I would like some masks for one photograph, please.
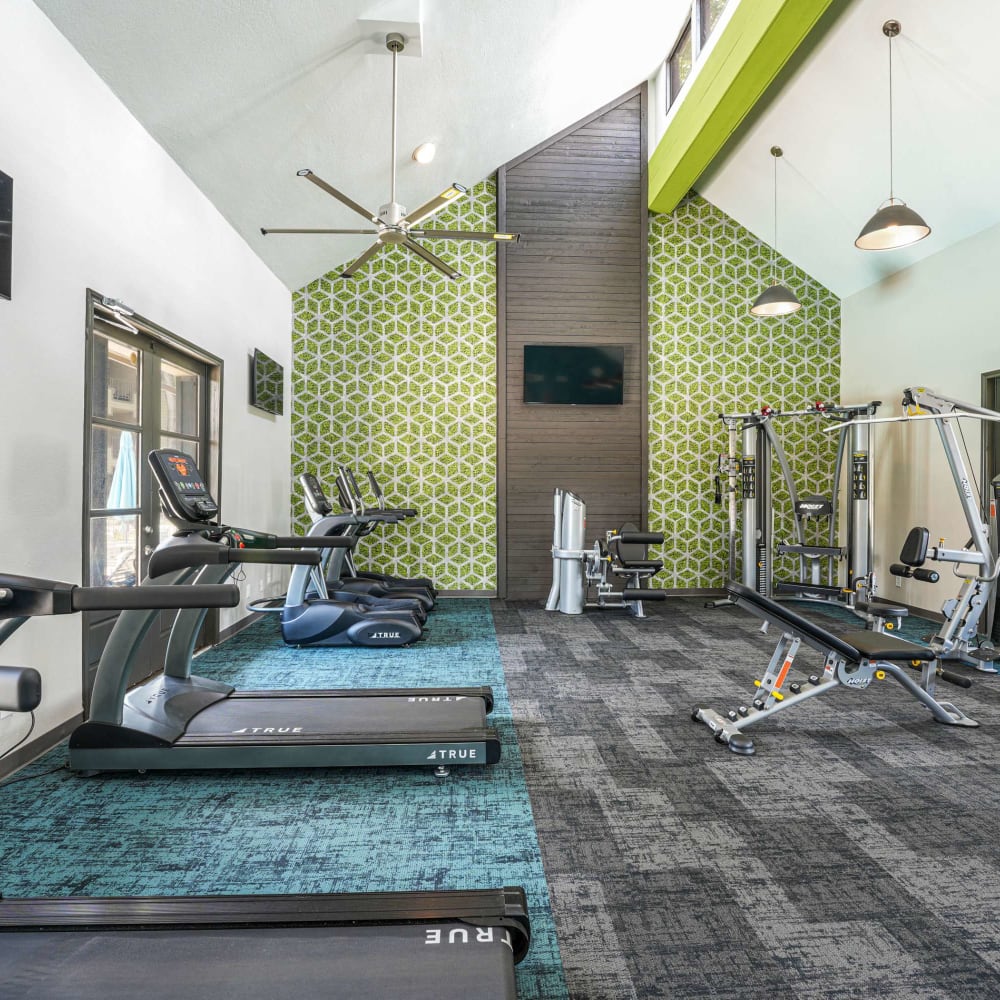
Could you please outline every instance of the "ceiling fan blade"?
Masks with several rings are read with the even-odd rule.
[[[373,229],[315,229],[293,228],[260,228],[261,235],[278,234],[338,234],[377,235],[379,230]]]
[[[376,216],[314,174],[309,168],[298,170],[297,175],[305,178],[343,204],[370,221],[375,221]]]
[[[469,232],[445,230],[411,230],[409,235],[418,237],[436,239],[471,240],[486,242],[518,242],[521,234],[515,233]]]
[[[402,245],[413,252],[432,265],[448,277],[453,279],[461,276],[460,273],[411,238],[407,238]]]
[[[406,221],[412,226],[417,224],[443,207],[467,193],[468,189],[457,183],[453,183],[450,187],[420,207],[408,214]]]
[[[384,248],[385,244],[378,240],[365,251],[340,273],[340,277],[353,277],[355,273]]]

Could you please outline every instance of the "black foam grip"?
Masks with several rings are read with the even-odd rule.
[[[206,565],[216,565],[228,563],[227,547],[216,543],[206,542],[174,546],[154,551],[149,559],[147,574],[150,578],[155,578],[181,569]]]
[[[972,680],[966,676],[954,673],[948,670],[941,670],[939,676],[942,680],[959,687],[968,688],[972,688]]]
[[[622,592],[622,600],[627,601],[646,601],[650,600],[659,601],[666,600],[668,595],[664,591],[655,589],[624,589]]]
[[[322,561],[320,552],[311,549],[307,550],[272,549],[266,550],[229,548],[228,562],[280,565],[319,565]]]
[[[355,537],[333,536],[275,536],[276,547],[289,548],[314,548],[319,549],[342,548],[353,548],[357,541]]]
[[[72,592],[73,610],[78,611],[97,611],[146,610],[221,607],[235,607],[240,601],[239,589],[233,585],[194,585],[166,586],[145,585],[136,587],[115,587],[103,588],[75,587]]]
[[[619,540],[623,543],[628,544],[662,544],[664,541],[664,534],[655,532],[646,532],[626,531],[618,535]]]
[[[941,577],[938,572],[930,569],[918,568],[912,571],[913,578],[919,581],[930,583],[937,583]]]
[[[17,712],[32,712],[40,704],[42,691],[40,673],[33,668],[0,666],[0,711]]]
[[[890,574],[899,577],[909,578],[914,574],[908,566],[898,563],[890,565],[889,570]]]

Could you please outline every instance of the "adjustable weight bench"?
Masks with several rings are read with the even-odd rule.
[[[755,752],[754,741],[744,733],[745,729],[780,711],[839,686],[861,691],[875,681],[890,676],[929,709],[934,719],[944,724],[975,727],[979,724],[966,716],[951,703],[940,701],[933,695],[937,678],[967,688],[972,684],[966,677],[940,668],[933,650],[892,635],[874,631],[858,630],[836,635],[780,604],[739,583],[731,582],[725,587],[732,602],[783,631],[762,678],[755,682],[756,690],[751,702],[723,715],[709,708],[696,708],[692,714],[693,721],[705,723],[715,733],[715,739],[737,754],[750,755]],[[822,675],[809,675],[805,681],[788,680],[797,651],[803,644],[823,654],[825,659]],[[919,682],[910,675],[909,668],[918,668],[921,673]]]

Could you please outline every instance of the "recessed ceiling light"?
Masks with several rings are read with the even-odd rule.
[[[435,143],[425,142],[415,148],[412,154],[413,160],[421,164],[426,164],[431,162],[434,158],[436,151]]]

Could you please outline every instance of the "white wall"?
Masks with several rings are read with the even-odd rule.
[[[224,360],[223,510],[228,521],[277,532],[288,529],[290,469],[289,419],[263,416],[247,406],[247,353],[257,346],[290,369],[290,294],[35,6],[28,0],[0,0],[0,169],[14,177],[13,296],[0,305],[0,571],[79,582],[82,557],[82,489],[85,290],[89,287],[124,301],[141,314]],[[77,615],[30,621],[0,652],[0,662],[37,666],[43,673],[44,695],[37,732],[52,728],[81,711],[81,619]],[[0,721],[0,747],[24,730],[23,718]],[[223,626],[245,613],[239,609],[224,613]],[[248,571],[250,590],[258,591],[261,580]]]
[[[996,263],[1000,258],[1000,225],[954,245],[842,301],[842,398],[846,400],[878,398],[886,403],[880,415],[899,415],[902,389],[923,384],[943,395],[981,405],[981,373],[1000,369],[1000,337],[996,299]],[[899,590],[886,570],[897,557],[908,530],[917,524],[929,528],[933,545],[943,535],[947,546],[961,549],[969,535],[936,428],[930,421],[904,425],[886,425],[877,429],[874,484],[876,492],[876,563],[882,596],[935,611],[959,589],[948,564],[941,564],[942,579],[936,586],[907,580]],[[981,435],[978,421],[962,420],[962,425],[971,455],[970,472],[981,479]]]

